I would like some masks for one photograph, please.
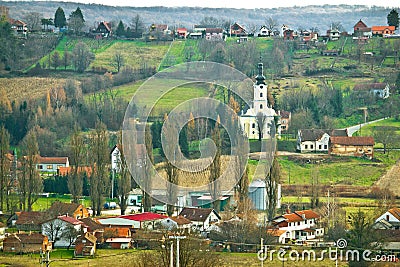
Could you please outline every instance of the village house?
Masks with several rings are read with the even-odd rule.
[[[347,130],[341,130],[335,129],[337,130],[317,129],[299,129],[297,137],[297,144],[296,148],[298,152],[304,153],[309,152],[317,152],[322,153],[328,152],[329,148],[329,138],[332,136],[348,136]]]
[[[82,218],[78,220],[81,221],[86,229],[86,231],[92,234],[96,237],[97,241],[97,243],[99,243],[103,242],[104,232],[104,226],[99,223],[91,218],[89,217],[85,218]]]
[[[268,37],[273,35],[273,31],[270,30],[267,26],[263,25],[259,30],[258,34],[256,35],[259,37]]]
[[[53,215],[55,216],[64,215],[72,217],[76,219],[79,219],[89,217],[89,213],[88,209],[83,206],[82,204],[76,203],[68,203],[57,201],[55,201],[50,207],[48,210],[48,213]]]
[[[108,227],[104,228],[104,239],[105,244],[111,248],[116,249],[126,249],[131,247],[132,243],[132,234],[130,229],[125,227]]]
[[[366,157],[372,160],[374,153],[374,148],[373,150],[374,142],[374,137],[356,136],[347,137],[343,136],[330,136],[329,154],[332,155],[345,156]]]
[[[48,237],[49,241],[53,242],[53,247],[67,247],[71,246],[74,241],[75,241],[74,234],[78,235],[79,232],[85,232],[86,230],[83,223],[75,218],[64,215],[62,215],[55,218],[46,221],[42,223],[41,228],[41,232]]]
[[[375,229],[387,229],[400,230],[400,208],[395,207],[388,210],[380,216],[375,220]]]
[[[277,112],[279,113],[278,114],[281,118],[281,131],[284,132],[288,132],[289,127],[291,119],[291,112],[282,110],[281,110]]]
[[[15,227],[20,231],[41,231],[41,224],[45,221],[51,217],[47,212],[33,211],[28,212],[26,211],[22,211],[20,212],[16,212],[9,218],[8,222],[8,226],[11,227]]]
[[[169,230],[176,230],[181,231],[185,233],[190,233],[191,226],[192,222],[188,219],[182,216],[183,215],[179,215],[177,216],[172,216],[164,219],[160,221],[162,228]]]
[[[96,237],[92,234],[88,232],[85,233],[80,235],[79,235],[75,241],[75,245],[74,256],[94,256],[94,255],[96,251]]]
[[[59,168],[62,167],[69,167],[69,161],[68,157],[44,157],[38,156],[37,159],[36,168],[39,172],[44,173],[51,174],[55,174],[57,173]]]
[[[48,251],[52,249],[51,244],[46,236],[42,234],[35,232],[28,233],[17,233],[11,234],[4,239],[3,244],[3,252],[26,253],[36,253]]]
[[[340,36],[340,31],[336,29],[331,29],[327,31],[327,36],[328,36],[330,41],[335,41],[339,40]]]
[[[109,22],[101,21],[100,23],[99,21],[97,28],[93,30],[93,34],[97,37],[95,38],[107,38],[112,36],[112,28]]]
[[[155,225],[160,221],[163,219],[167,218],[167,216],[161,214],[150,212],[145,212],[141,213],[125,215],[118,216],[118,218],[126,219],[132,221],[135,226],[134,228],[145,229],[156,229]]]
[[[272,221],[273,223],[273,228],[269,229],[268,232],[273,235],[276,236],[279,243],[285,243],[298,241],[303,242],[314,239],[318,238],[322,238],[324,234],[324,229],[317,226],[317,224],[320,217],[317,213],[312,210],[302,210],[300,211],[296,211],[292,213],[289,212],[280,216],[275,217]]]
[[[391,35],[395,34],[395,26],[372,26],[372,35],[375,36],[381,36],[379,37]]]
[[[28,27],[26,23],[21,20],[15,20],[10,18],[9,21],[10,25],[11,23],[11,28],[15,34],[15,35],[20,36],[26,37],[28,32]]]
[[[208,40],[223,40],[223,29],[221,28],[206,28],[205,33],[205,39]]]
[[[181,216],[191,221],[192,223],[192,229],[193,229],[200,232],[207,232],[211,229],[210,228],[214,223],[218,223],[221,219],[220,215],[213,209],[209,208],[208,209],[200,208],[196,208],[184,207],[180,213],[179,216]]]
[[[182,39],[186,39],[189,33],[187,29],[185,28],[177,28],[176,32],[177,38]]]
[[[353,89],[356,93],[361,95],[364,94],[372,94],[378,98],[385,99],[389,97],[390,93],[390,87],[388,83],[364,83],[362,84],[356,84]]]
[[[243,36],[247,35],[246,29],[241,25],[235,22],[232,26],[231,24],[230,31],[230,35],[233,36]]]
[[[353,35],[353,39],[367,39],[372,37],[372,35],[371,28],[369,27],[360,19],[353,27],[353,31],[354,31]]]

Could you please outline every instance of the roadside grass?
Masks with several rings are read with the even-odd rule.
[[[396,120],[396,118],[390,118],[380,121],[367,125],[363,126],[361,130],[361,135],[364,136],[370,136],[373,134],[373,130],[375,126],[386,126],[395,127],[397,128],[396,131],[399,135],[400,133],[400,120]]]

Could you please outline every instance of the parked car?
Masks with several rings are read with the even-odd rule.
[[[116,202],[106,202],[104,205],[104,209],[116,209],[117,207],[117,206]]]

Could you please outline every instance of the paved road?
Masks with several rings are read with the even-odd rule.
[[[387,119],[388,118],[383,118],[376,120],[367,122],[365,123],[360,124],[346,128],[348,132],[348,136],[352,136],[353,134],[359,130],[360,130],[360,128],[366,125],[380,121]]]

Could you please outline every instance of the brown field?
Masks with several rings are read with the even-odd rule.
[[[50,89],[56,87],[62,87],[65,83],[65,79],[49,78],[27,77],[20,78],[0,78],[0,91],[4,89],[11,103],[14,99],[17,102],[25,100],[41,98],[46,96],[46,92]]]

